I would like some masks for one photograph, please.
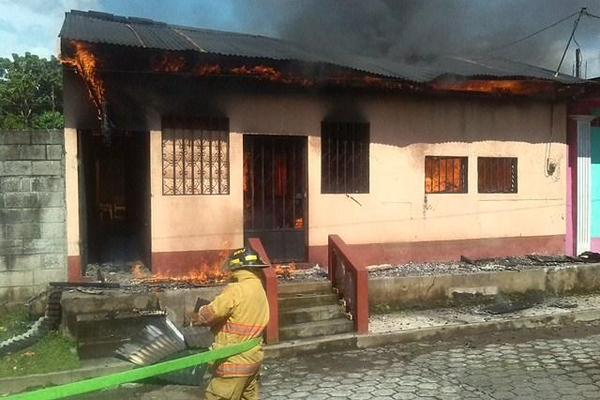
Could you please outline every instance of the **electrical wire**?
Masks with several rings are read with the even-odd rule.
[[[586,12],[585,10],[584,15],[592,18],[600,19],[600,16],[592,14],[587,11]]]
[[[554,75],[556,77],[558,76],[563,62],[572,40],[573,39],[579,23],[581,19],[585,14],[588,10],[584,7],[583,9],[582,7],[578,13],[578,16],[574,23],[574,25],[566,45],[559,63],[556,69],[556,71]]]
[[[557,21],[534,32],[526,36],[511,42],[492,48],[487,52],[493,52],[507,48],[515,45],[531,38],[562,23],[568,20],[581,13],[582,11],[580,10],[565,17]]]

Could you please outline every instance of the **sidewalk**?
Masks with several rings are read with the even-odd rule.
[[[479,305],[467,307],[401,311],[384,314],[375,314],[370,317],[369,334],[365,335],[348,334],[286,342],[266,347],[265,351],[268,358],[287,357],[307,352],[320,352],[382,346],[390,344],[437,340],[448,340],[465,335],[477,335],[492,332],[507,332],[524,329],[565,326],[600,320],[600,294],[571,296],[549,298],[528,308],[499,314],[493,314],[486,311],[490,306]],[[501,310],[506,307],[496,307],[494,311]]]
[[[436,327],[443,327],[491,322],[500,322],[511,321],[526,318],[531,318],[551,315],[555,317],[560,316],[567,316],[574,313],[578,314],[586,312],[600,311],[600,294],[547,298],[540,303],[521,310],[496,314],[486,311],[491,306],[479,305],[466,307],[400,311],[386,314],[375,314],[370,317],[369,326],[371,335]],[[499,310],[503,307],[495,307]]]

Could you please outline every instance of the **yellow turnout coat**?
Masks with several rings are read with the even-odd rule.
[[[215,335],[214,349],[243,342],[261,336],[269,320],[269,308],[267,298],[260,279],[255,273],[245,269],[232,271],[232,280],[218,296],[209,304],[200,309],[196,318],[195,324],[211,326]],[[234,377],[251,376],[259,371],[264,356],[262,346],[259,345],[243,353],[232,356],[215,365],[214,375],[220,377]]]

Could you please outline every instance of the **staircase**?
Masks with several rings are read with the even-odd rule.
[[[278,286],[279,294],[280,340],[284,341],[353,332],[354,328],[353,322],[347,318],[342,307],[338,303],[337,295],[332,291],[330,282],[283,283]]]

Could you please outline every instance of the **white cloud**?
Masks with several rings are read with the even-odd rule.
[[[28,52],[46,57],[58,54],[58,35],[64,19],[64,12],[73,9],[99,9],[98,0],[0,0],[0,57],[9,57],[13,53],[21,54]]]

